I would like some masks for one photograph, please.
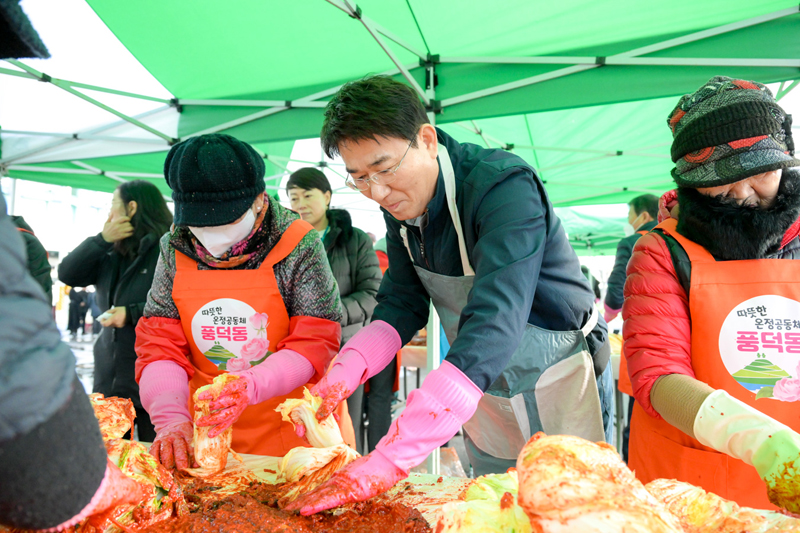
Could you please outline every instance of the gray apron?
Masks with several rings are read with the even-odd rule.
[[[561,332],[547,330],[527,323],[520,343],[503,372],[490,386],[480,401],[475,414],[464,426],[466,446],[475,474],[501,473],[514,464],[521,449],[534,432],[543,431],[548,434],[566,434],[579,436],[594,441],[605,440],[603,417],[596,378],[586,339],[597,323],[598,314],[593,305],[591,316],[581,330]],[[456,339],[461,312],[467,302],[474,279],[474,271],[469,262],[460,217],[456,205],[454,172],[446,147],[439,145],[439,161],[443,173],[447,204],[457,235],[464,276],[447,276],[431,272],[415,265],[416,273],[429,295],[451,345]],[[402,227],[400,233],[411,256],[406,229]]]

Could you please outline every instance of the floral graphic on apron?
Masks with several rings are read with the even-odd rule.
[[[197,310],[192,320],[191,327],[192,337],[200,352],[221,371],[243,371],[263,361],[269,354],[269,342],[267,336],[267,328],[269,320],[268,314],[257,312],[248,304],[239,300],[228,298],[221,298],[207,303]]]
[[[778,295],[761,295],[744,301],[733,308],[723,322],[719,337],[719,347],[722,361],[726,369],[739,385],[755,395],[756,399],[766,398],[791,402],[800,400],[800,319],[800,302]]]

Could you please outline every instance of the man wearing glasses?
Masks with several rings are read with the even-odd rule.
[[[514,466],[522,446],[535,431],[577,435],[596,441],[610,438],[613,392],[606,324],[593,307],[594,297],[536,171],[520,158],[502,150],[462,144],[429,123],[422,103],[408,86],[378,75],[345,84],[327,105],[321,139],[327,155],[341,154],[348,171],[347,185],[381,205],[386,220],[389,265],[381,286],[372,322],[346,343],[332,367],[312,391],[324,399],[317,416],[322,419],[355,388],[390,363],[395,353],[427,322],[430,302],[436,307],[451,346],[446,358],[409,397],[405,409],[373,452],[348,465],[327,482],[290,506],[307,514],[377,495],[407,476],[410,468],[422,462],[433,449],[446,443],[463,426],[466,446],[475,474],[501,473]]]

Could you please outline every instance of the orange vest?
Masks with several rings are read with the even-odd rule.
[[[622,348],[621,347],[620,354],[619,378],[618,380],[617,387],[619,391],[629,396],[633,396],[632,384],[631,383],[627,368],[627,362]],[[641,230],[636,232],[638,234],[642,236],[650,232],[649,231]]]
[[[658,226],[678,241],[691,260],[690,315],[692,324],[691,359],[696,378],[715,389],[720,389],[795,430],[800,430],[800,406],[792,401],[782,401],[771,397],[772,388],[779,379],[797,377],[797,365],[800,360],[800,261],[772,259],[734,261],[717,261],[702,247],[677,233],[675,219],[669,219]],[[765,485],[752,466],[707,447],[661,419],[649,416],[637,403],[634,408],[630,437],[630,466],[643,483],[659,478],[673,478],[693,484],[745,506],[761,509],[776,509],[768,500]]]
[[[214,377],[222,374],[228,361],[245,353],[257,353],[259,361],[262,356],[275,351],[278,343],[288,335],[290,321],[272,267],[291,252],[312,227],[301,220],[293,222],[256,270],[198,270],[196,262],[180,252],[175,252],[176,268],[172,296],[181,317],[181,324],[190,348],[189,360],[196,371],[190,381],[190,412],[193,412],[192,398],[196,389],[210,383]],[[287,398],[302,398],[303,387],[299,387],[286,396],[277,397],[246,408],[233,427],[232,449],[240,453],[274,456],[284,456],[291,448],[310,445],[295,434],[292,424],[281,419],[275,408]],[[346,410],[346,402],[342,402],[338,411],[343,434],[347,428],[352,436],[352,424]]]

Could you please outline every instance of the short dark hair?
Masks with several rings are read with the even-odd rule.
[[[304,167],[291,174],[286,186],[287,194],[290,188],[300,188],[305,190],[318,189],[324,192],[333,192],[329,181],[323,172],[316,168],[312,167]]]
[[[339,153],[339,145],[342,141],[369,139],[377,140],[377,136],[401,138],[410,142],[412,146],[416,146],[416,138],[421,126],[429,122],[424,106],[413,89],[387,76],[371,76],[344,84],[328,103],[324,113],[324,122],[321,133],[321,141],[324,152],[332,158]]]
[[[647,211],[654,220],[657,220],[658,210],[658,203],[659,199],[657,196],[650,194],[644,194],[632,199],[628,204],[633,209],[637,216]]]
[[[117,188],[126,212],[128,211],[127,204],[131,201],[137,202],[137,209],[130,221],[134,229],[133,235],[114,244],[115,251],[124,256],[137,254],[140,242],[144,237],[150,234],[154,236],[156,240],[168,231],[173,221],[173,216],[169,210],[161,192],[154,184],[144,180],[134,180],[120,184]]]

